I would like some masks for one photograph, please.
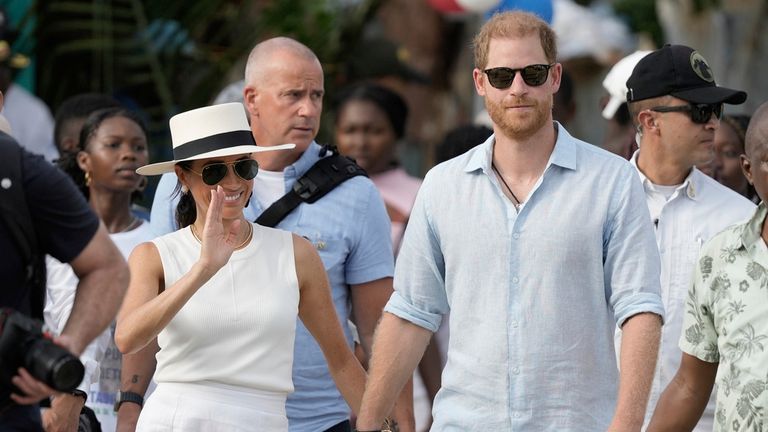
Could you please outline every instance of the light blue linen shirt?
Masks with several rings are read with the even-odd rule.
[[[558,139],[545,170],[518,214],[510,200],[506,198],[490,166],[494,137],[463,155],[435,167],[427,175],[414,205],[396,266],[395,291],[385,310],[431,331],[436,331],[444,314],[450,312],[450,338],[447,363],[433,410],[433,431],[605,431],[614,413],[618,389],[618,375],[613,343],[614,328],[636,313],[649,312],[664,316],[659,290],[659,258],[642,188],[633,167],[623,159],[572,137],[558,124]]]
[[[352,347],[352,338],[348,324],[350,313],[349,285],[366,283],[393,275],[393,256],[391,244],[389,218],[379,192],[368,178],[359,176],[343,183],[314,204],[301,204],[276,227],[302,235],[313,243],[323,262],[329,278],[334,305],[348,342]],[[286,406],[291,432],[315,432],[324,430],[350,417],[349,409],[331,377],[319,346],[301,322],[297,319],[297,325],[293,364],[293,377],[295,392],[289,396]],[[151,224],[158,236],[176,229],[174,213],[178,199],[171,196],[177,181],[174,174],[165,174],[159,183],[152,208]],[[286,191],[292,187],[295,181],[320,159],[321,146],[313,143],[297,161],[284,169]],[[251,197],[249,206],[244,210],[247,220],[255,220],[264,210],[256,197]]]

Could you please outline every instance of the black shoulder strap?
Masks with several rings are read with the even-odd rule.
[[[367,176],[364,170],[357,165],[352,159],[334,152],[329,156],[321,159],[317,162],[301,177],[295,182],[292,189],[268,208],[254,221],[262,226],[274,227],[279,223],[302,202],[314,203],[344,181],[359,175]]]
[[[5,225],[9,234],[17,245],[25,266],[25,281],[30,297],[31,315],[42,320],[45,297],[45,269],[44,258],[40,253],[37,240],[37,236],[28,209],[23,186],[22,168],[23,160],[23,150],[11,137],[4,133],[0,133],[0,219]]]

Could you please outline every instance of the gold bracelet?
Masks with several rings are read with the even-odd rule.
[[[382,426],[381,432],[399,432],[399,427],[397,423],[394,419],[388,418],[386,418]]]
[[[380,429],[376,430],[363,430],[355,429],[354,432],[399,432],[399,427],[397,423],[394,419],[386,418]]]

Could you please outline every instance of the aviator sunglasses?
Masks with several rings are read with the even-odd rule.
[[[501,89],[505,89],[510,87],[517,73],[520,73],[524,82],[529,86],[540,86],[545,83],[548,77],[548,71],[555,64],[534,64],[522,68],[514,69],[506,67],[499,67],[487,69],[483,71],[488,77],[489,82],[494,88]]]
[[[693,122],[699,124],[704,124],[708,123],[714,113],[717,119],[722,119],[723,110],[723,106],[722,102],[717,104],[692,104],[677,106],[659,106],[651,108],[651,111],[666,113],[667,112],[683,112],[688,114]]]
[[[258,163],[252,159],[243,159],[237,161],[225,163],[214,163],[207,165],[202,168],[202,172],[199,173],[188,167],[189,171],[201,176],[204,183],[210,186],[215,185],[227,176],[228,166],[232,166],[235,173],[238,177],[246,181],[251,180],[258,174]]]

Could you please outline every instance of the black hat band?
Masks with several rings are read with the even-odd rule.
[[[216,134],[188,142],[174,148],[173,150],[174,160],[182,160],[197,156],[202,154],[224,149],[239,145],[256,145],[251,131],[238,130]]]

